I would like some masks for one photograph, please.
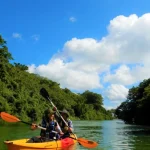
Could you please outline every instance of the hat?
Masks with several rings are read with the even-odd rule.
[[[67,115],[67,117],[69,117],[69,113],[66,109],[62,109],[64,110],[58,112],[63,113]]]
[[[46,109],[44,113],[45,115],[46,116],[50,114],[54,114],[55,112],[51,109]]]

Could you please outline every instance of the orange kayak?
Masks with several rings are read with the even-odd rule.
[[[68,148],[75,149],[72,147],[75,147],[77,142],[76,137],[76,135],[71,135],[71,136],[64,139],[59,140],[55,140],[46,142],[34,143],[28,143],[26,142],[30,139],[11,140],[13,141],[5,141],[3,142],[7,145],[8,149],[9,150],[39,150],[37,149],[46,150],[59,150],[67,148],[68,150]],[[75,139],[73,139],[74,137]]]

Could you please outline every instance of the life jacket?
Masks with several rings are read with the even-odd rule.
[[[55,126],[56,122],[55,121],[51,121],[51,122],[47,124],[46,137],[46,138],[51,139],[57,138],[57,134],[52,132],[53,131],[55,131]]]
[[[55,126],[56,122],[55,121],[51,121],[51,122],[47,124],[47,130],[50,132],[55,130]]]
[[[53,131],[55,131],[55,128],[56,122],[54,121],[49,122],[49,123],[45,121],[47,120],[43,119],[42,122],[42,127],[46,128],[48,130],[44,131],[46,130],[41,130],[40,136],[41,134],[41,136],[46,138],[47,139],[54,139],[55,136],[57,140],[58,137],[59,138],[57,134],[52,132]]]

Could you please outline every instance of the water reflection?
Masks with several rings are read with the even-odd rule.
[[[150,150],[150,132],[149,127],[145,127],[141,126],[124,124],[124,122],[120,120],[114,120],[112,121],[80,121],[80,123],[76,122],[75,125],[77,130],[76,131],[78,136],[85,137],[88,139],[94,140],[95,141],[99,143],[99,146],[94,150]],[[81,147],[78,148],[81,149],[85,149],[87,148]],[[78,124],[76,127],[76,123]]]
[[[92,140],[96,142],[100,145],[100,143],[102,127],[99,123],[101,122],[98,121],[76,121],[75,123],[74,121],[75,131],[78,136],[79,137],[83,137],[89,140]],[[82,146],[78,145],[77,148],[77,150],[86,150],[88,149]],[[97,148],[91,149],[94,150],[103,150],[102,148],[98,146]]]

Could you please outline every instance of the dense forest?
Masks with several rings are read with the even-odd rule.
[[[40,90],[43,86],[47,90],[53,102],[57,107],[60,110],[64,108],[68,110],[72,119],[96,120],[101,120],[112,119],[111,111],[107,110],[103,107],[103,99],[101,95],[93,92],[87,91],[80,93],[75,94],[66,88],[64,89],[60,88],[59,84],[53,81],[35,74],[28,73],[28,66],[18,63],[9,63],[13,58],[11,54],[8,50],[7,44],[5,40],[0,35],[0,112],[4,111],[5,112],[9,113],[18,117],[21,119],[30,121],[31,120],[35,121],[40,119],[43,114],[44,110],[51,107],[50,103],[43,98],[40,94]]]
[[[150,125],[150,120],[148,114],[150,114],[150,79],[143,80],[137,87],[133,87],[129,90],[128,94],[127,99],[125,102],[121,103],[121,105],[116,109],[115,114],[116,114],[118,118],[123,120],[127,123],[132,123],[142,125]]]

